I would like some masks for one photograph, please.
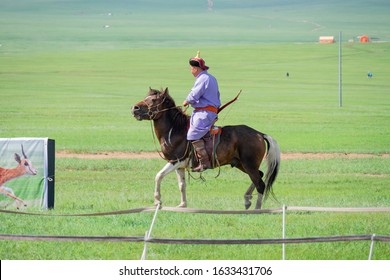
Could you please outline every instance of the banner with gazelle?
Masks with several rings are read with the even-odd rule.
[[[54,141],[47,138],[0,138],[0,208],[16,208],[26,210],[29,208],[52,208],[54,205]]]

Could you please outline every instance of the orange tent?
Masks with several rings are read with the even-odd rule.
[[[369,42],[369,37],[366,35],[362,35],[364,36],[360,36],[360,43],[365,43]]]

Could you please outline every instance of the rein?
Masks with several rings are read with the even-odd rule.
[[[164,98],[159,104],[151,106],[144,100],[141,101],[147,106],[148,110],[148,112],[147,113],[150,118],[150,120],[155,120],[156,115],[162,112],[163,112],[178,108],[181,108],[181,106],[175,106],[163,109],[158,109],[159,106],[165,102],[166,97],[164,97]],[[152,108],[156,108],[156,110],[154,111],[152,111]]]
[[[181,106],[175,106],[163,109],[159,109],[158,107],[165,102],[166,96],[159,104],[151,106],[148,105],[144,99],[143,101],[148,109],[147,115],[148,114],[150,118],[150,120],[156,120],[156,116],[160,113],[168,111],[174,109],[178,109],[183,107]],[[154,144],[156,151],[163,160],[169,161],[163,154],[161,150],[159,149],[158,148],[156,143],[158,142],[156,138],[156,136],[154,132],[152,122],[150,122],[151,124],[151,132],[153,139]],[[190,143],[191,142],[187,141],[186,149],[182,157],[181,158],[177,158],[177,161],[180,161],[186,158],[186,154],[187,155],[190,148]],[[156,110],[152,112],[152,108],[156,108]]]
[[[151,126],[151,132],[153,139],[154,144],[156,151],[160,157],[164,160],[169,161],[163,154],[161,150],[158,149],[156,142],[158,142],[156,138],[155,134],[153,130],[153,127],[152,122],[150,122]],[[177,158],[177,161],[180,161],[186,158],[186,156],[190,148],[190,143],[188,140],[187,143],[186,149],[182,157],[181,158]]]
[[[174,106],[167,108],[161,109],[157,108],[164,103],[167,97],[164,98],[159,104],[150,106],[144,99],[143,102],[147,107],[148,109],[147,113],[150,119],[151,120],[155,121],[158,114],[164,112],[174,109],[182,108],[182,106]],[[154,146],[156,151],[161,158],[166,161],[173,161],[166,158],[163,153],[161,149],[157,147],[157,141],[152,121],[151,123],[151,132],[153,139]],[[190,149],[191,145],[190,141],[187,141],[187,145],[182,157],[176,159],[177,163],[185,159]],[[223,106],[218,110],[218,113],[226,107],[237,100],[241,92],[241,89],[236,97],[232,100]],[[218,173],[215,178],[217,178],[220,174],[220,164],[216,156],[213,160],[213,165],[218,167]],[[205,181],[201,173],[199,178],[203,181]],[[185,107],[184,111],[182,110],[184,115],[188,107]],[[191,175],[188,170],[189,177],[196,179]],[[157,110],[153,111],[154,107]],[[169,138],[167,143],[170,142]],[[213,153],[217,153],[214,150]]]

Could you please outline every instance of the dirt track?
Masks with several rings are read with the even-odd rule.
[[[59,151],[55,154],[57,158],[68,158],[91,159],[144,159],[161,158],[157,152],[106,152],[92,153],[84,154],[72,153],[65,151]],[[384,157],[389,157],[390,154],[384,154],[350,153],[282,153],[281,158],[282,160],[305,159],[317,159],[340,158],[361,158]]]

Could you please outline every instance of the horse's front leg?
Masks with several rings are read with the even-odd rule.
[[[176,171],[178,181],[179,189],[181,193],[181,201],[178,207],[182,207],[183,208],[187,207],[186,190],[185,171],[185,169],[183,168],[178,168]]]
[[[177,169],[183,165],[183,162],[177,162],[174,164],[168,162],[157,174],[155,178],[155,186],[154,199],[155,199],[154,203],[156,206],[162,204],[161,197],[161,183],[164,177],[173,171],[177,170]]]

